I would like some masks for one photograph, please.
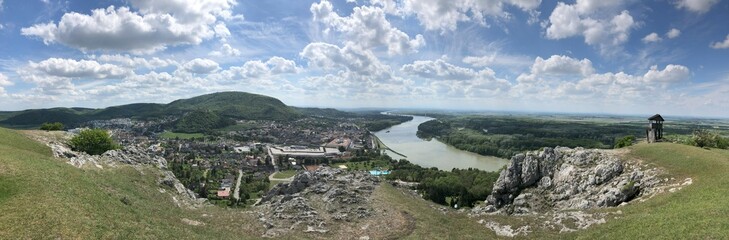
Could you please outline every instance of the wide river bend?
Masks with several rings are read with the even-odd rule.
[[[418,138],[416,135],[418,127],[421,123],[434,119],[433,118],[420,116],[413,116],[413,120],[373,133],[388,147],[407,156],[407,160],[424,167],[436,167],[439,169],[449,171],[454,168],[466,169],[467,168],[474,168],[489,171],[497,171],[507,164],[508,160],[491,156],[485,156],[457,149],[434,139],[430,141]],[[403,157],[393,153],[388,154],[397,160]]]

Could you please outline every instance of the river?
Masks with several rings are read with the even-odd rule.
[[[439,169],[449,171],[454,168],[474,168],[489,171],[497,171],[507,164],[508,160],[496,157],[481,155],[457,149],[434,139],[429,141],[416,137],[418,127],[421,123],[434,119],[429,117],[417,116],[413,116],[413,120],[374,133],[388,147],[398,152],[407,156],[407,160],[424,167],[436,167]],[[397,160],[403,157],[393,153],[388,154]]]

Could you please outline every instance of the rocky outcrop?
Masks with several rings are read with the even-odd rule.
[[[259,204],[259,219],[266,229],[265,237],[275,237],[292,230],[305,232],[324,233],[329,231],[328,226],[333,223],[343,221],[350,222],[369,217],[374,211],[370,203],[371,194],[379,184],[379,179],[365,172],[349,171],[321,166],[316,172],[303,172],[296,175],[292,182],[278,184],[265,195]]]
[[[559,148],[545,148],[539,151],[534,151],[514,156],[507,167],[501,173],[493,188],[492,193],[487,200],[489,206],[479,208],[480,211],[489,211],[502,210],[507,213],[515,213],[520,214],[534,212],[541,212],[554,210],[585,209],[599,207],[612,207],[631,200],[646,192],[650,192],[661,181],[656,177],[659,172],[655,169],[642,170],[639,166],[620,160],[619,156],[609,150]]]
[[[45,144],[50,147],[54,157],[65,160],[70,164],[78,168],[93,167],[100,169],[104,169],[104,167],[114,167],[126,165],[134,167],[138,169],[143,166],[152,166],[160,170],[160,175],[158,182],[159,184],[174,189],[175,193],[172,197],[173,201],[180,207],[196,208],[204,205],[207,201],[202,198],[197,198],[194,192],[188,189],[176,178],[172,172],[167,170],[167,162],[165,158],[147,152],[147,148],[142,146],[132,145],[125,146],[121,149],[108,151],[100,155],[90,155],[83,152],[73,151],[66,143],[74,135],[67,132],[46,132],[38,131],[28,135],[33,139]],[[166,191],[160,188],[161,193]]]

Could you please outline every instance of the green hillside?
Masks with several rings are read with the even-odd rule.
[[[156,169],[146,168],[139,170],[126,166],[110,169],[78,169],[66,163],[52,158],[50,148],[33,141],[12,130],[0,128],[0,213],[0,239],[140,239],[236,239],[260,236],[259,226],[250,223],[257,221],[253,215],[242,211],[233,211],[216,207],[191,210],[176,207],[169,193],[173,189],[166,189],[167,193],[162,193],[156,179],[159,174]],[[205,226],[194,226],[184,223],[186,219],[202,222]],[[129,200],[127,205],[120,200],[125,198]]]
[[[0,125],[17,128],[35,128],[45,122],[60,122],[68,126],[74,126],[90,120],[101,120],[117,118],[132,118],[145,119],[170,115],[182,116],[190,112],[200,110],[210,112],[222,117],[237,119],[260,120],[293,120],[301,117],[302,113],[274,98],[266,96],[241,92],[221,92],[185,99],[177,100],[167,104],[140,103],[109,107],[102,109],[68,108],[35,109],[16,112],[0,112]]]
[[[216,113],[222,116],[239,119],[260,120],[292,120],[300,117],[300,113],[288,106],[276,98],[255,94],[240,92],[219,92],[186,99],[177,100],[172,102],[166,106],[165,111],[170,114],[177,114],[194,110],[204,110]]]

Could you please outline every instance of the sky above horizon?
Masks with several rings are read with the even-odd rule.
[[[242,91],[274,96],[289,105],[344,108],[372,107],[627,114],[650,115],[657,113],[686,116],[729,117],[729,1],[715,0],[613,0],[542,1],[538,0],[345,0],[340,1],[230,0],[104,0],[98,1],[0,0],[0,111],[56,107],[101,107],[142,102],[166,103],[176,99],[223,91]]]

